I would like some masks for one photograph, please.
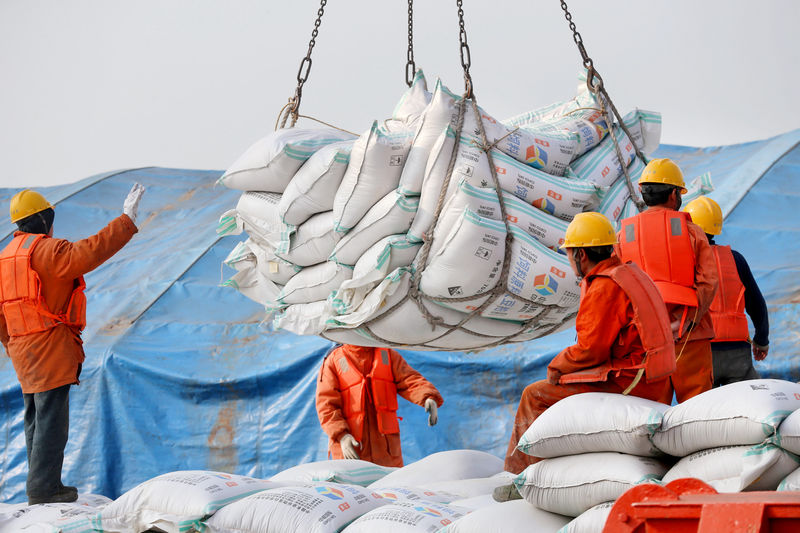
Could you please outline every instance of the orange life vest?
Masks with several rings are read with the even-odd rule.
[[[31,266],[31,254],[37,245],[45,235],[39,234],[22,234],[15,237],[0,254],[0,305],[6,320],[8,334],[13,337],[42,332],[62,324],[83,330],[86,323],[85,314],[86,310],[85,283],[82,276],[76,280],[76,286],[71,295],[66,311],[60,314],[54,314],[48,307],[41,293],[41,282],[38,274]]]
[[[381,434],[399,434],[397,390],[392,370],[390,351],[386,348],[374,348],[373,362],[369,373],[365,378],[341,348],[337,348],[328,356],[333,358],[335,371],[337,375],[342,395],[344,415],[354,438],[360,442],[363,436],[364,420],[366,413],[367,382],[371,383],[370,392],[377,414],[378,429]]]
[[[633,322],[639,334],[645,353],[643,360],[640,364],[630,363],[616,366],[610,361],[606,364],[560,376],[560,384],[606,381],[610,373],[625,370],[644,369],[646,381],[651,382],[665,378],[675,371],[676,365],[673,336],[666,307],[658,290],[650,278],[634,263],[623,263],[613,268],[591,276],[592,278],[601,276],[610,278],[621,287],[630,300],[633,308]],[[589,280],[585,277],[581,284],[582,298],[588,288]]]
[[[738,341],[747,341],[749,337],[748,322],[745,314],[744,287],[741,281],[730,246],[712,245],[719,278],[719,285],[709,310],[711,317],[715,336],[712,342]]]
[[[666,303],[697,307],[698,303],[694,282],[696,261],[687,224],[690,220],[690,213],[660,209],[646,211],[621,221],[621,232],[619,245],[620,259],[624,262],[634,262],[651,277]]]

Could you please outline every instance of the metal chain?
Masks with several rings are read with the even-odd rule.
[[[303,85],[307,80],[311,71],[312,63],[311,55],[316,42],[321,21],[328,0],[320,0],[320,5],[311,35],[306,56],[301,61],[297,75],[297,80],[298,84],[293,97],[289,98],[290,107],[286,110],[281,123],[281,128],[285,127],[289,115],[292,116],[291,126],[294,127],[299,116],[299,108],[302,95]]]
[[[565,0],[560,0],[560,4],[573,35],[573,39],[577,46],[582,58],[583,64],[587,71],[587,87],[599,101],[608,122],[608,126],[627,184],[632,199],[639,210],[643,210],[643,203],[637,199],[633,191],[633,186],[625,164],[613,129],[614,125],[606,107],[610,107],[620,127],[628,137],[634,149],[636,156],[640,158],[642,162],[646,163],[647,159],[641,151],[624,122],[619,112],[605,89],[602,78],[595,68],[592,60],[587,53],[581,35],[577,30]]]
[[[464,98],[472,98],[473,94],[473,87],[469,69],[471,65],[471,57],[465,27],[463,5],[463,0],[457,0],[459,24],[459,33],[460,51],[461,63],[464,71],[465,91]]]
[[[408,47],[407,52],[406,75],[406,82],[409,87],[412,85],[416,71],[413,52],[413,0],[408,0]]]

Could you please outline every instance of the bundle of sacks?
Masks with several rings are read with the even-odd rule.
[[[513,476],[502,471],[502,461],[493,455],[473,450],[455,450],[434,454],[402,468],[389,468],[358,460],[324,461],[295,466],[264,480],[238,475],[205,471],[178,471],[158,476],[131,489],[112,502],[102,497],[83,498],[74,504],[49,504],[18,508],[14,516],[0,508],[0,527],[3,531],[88,533],[95,532],[136,533],[143,531],[233,533],[293,533],[299,531],[313,533],[363,532],[406,533],[519,531],[523,526],[545,533],[554,533],[568,522],[568,518],[537,509],[523,501],[498,504],[490,497],[494,488],[509,483]],[[84,507],[80,514],[73,508]]]
[[[539,509],[576,518],[562,529],[564,533],[601,533],[614,501],[629,488],[640,483],[665,483],[682,478],[699,478],[721,492],[764,490],[800,490],[800,460],[795,453],[800,452],[800,384],[780,380],[762,379],[741,382],[713,389],[672,407],[641,398],[605,393],[589,393],[572,396],[557,402],[534,422],[519,441],[517,451],[544,459],[527,468],[514,482],[523,498]]]
[[[632,138],[614,125],[625,160],[620,163],[597,102],[582,82],[576,98],[500,122],[481,109],[479,118],[469,103],[459,129],[459,98],[438,81],[431,94],[421,70],[389,119],[375,123],[359,137],[334,129],[281,129],[254,144],[219,180],[224,185],[244,192],[236,207],[220,217],[219,235],[247,234],[224,261],[238,272],[225,283],[266,306],[275,326],[300,334],[319,334],[339,342],[359,345],[402,346],[433,350],[467,350],[535,338],[564,327],[576,312],[580,288],[564,254],[558,252],[569,220],[578,212],[599,209],[615,221],[635,209],[623,176],[624,164],[635,183],[645,164],[635,156],[634,143],[647,155],[659,145],[660,115],[636,109],[623,118]],[[500,188],[496,190],[478,119],[485,130]],[[690,196],[709,191],[707,176],[694,183]],[[505,204],[506,222],[502,216],[501,201]]]

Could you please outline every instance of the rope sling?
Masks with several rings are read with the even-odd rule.
[[[423,348],[442,349],[432,343],[458,331],[477,337],[495,339],[492,343],[479,346],[480,350],[504,344],[541,326],[537,336],[549,335],[576,316],[578,312],[573,312],[548,328],[539,323],[541,315],[546,315],[548,310],[560,307],[554,304],[545,304],[524,298],[508,289],[508,281],[514,237],[493,158],[492,151],[503,138],[489,142],[478,105],[470,72],[471,58],[464,18],[463,0],[456,0],[459,29],[459,51],[464,80],[464,93],[458,102],[454,128],[455,141],[433,216],[432,222],[425,234],[421,248],[410,268],[409,288],[406,295],[389,307],[355,328],[384,345],[399,345],[376,334],[371,326],[393,314],[410,299],[434,331],[439,326],[444,331],[433,339],[413,345]],[[459,151],[465,115],[470,107],[474,114],[479,138],[471,140],[486,156],[506,233],[504,255],[497,283],[489,290],[480,294],[460,297],[441,297],[426,295],[419,289],[422,275],[427,267],[435,230],[444,207]],[[614,146],[618,162],[623,172],[630,197],[640,212],[646,207],[637,196],[620,147],[614,119],[633,145],[635,156],[645,163],[646,159],[633,139],[619,112],[607,92],[601,77],[587,53],[582,38],[573,21],[565,0],[559,0],[587,72],[587,87],[601,108],[577,108],[570,113],[584,109],[594,109],[602,113]],[[512,334],[498,337],[474,331],[466,327],[469,321],[480,316],[484,310],[504,294],[509,294],[516,300],[541,311],[534,317],[519,323],[519,329]],[[290,116],[293,128],[300,116],[334,127],[313,117],[298,114],[304,86],[310,73],[312,62],[311,57],[327,0],[321,0],[306,55],[301,61],[297,76],[298,84],[294,94],[279,112],[280,127],[284,128]],[[441,304],[472,301],[483,298],[483,303],[472,308],[457,324],[446,324],[443,318],[430,311],[424,301]],[[408,45],[405,69],[406,84],[411,87],[416,71],[413,50],[413,0],[408,0]],[[331,328],[326,331],[341,331],[351,328]],[[641,373],[629,389],[633,388],[641,377]]]

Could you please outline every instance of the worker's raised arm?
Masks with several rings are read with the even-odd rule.
[[[63,239],[43,239],[39,245],[40,251],[36,258],[37,264],[33,265],[36,270],[45,269],[55,277],[63,279],[75,279],[95,269],[106,261],[126,245],[138,230],[129,217],[124,214],[113,220],[95,235],[75,242],[71,242]]]
[[[351,432],[345,418],[343,411],[342,396],[340,391],[338,378],[331,365],[335,364],[331,357],[327,357],[322,364],[316,390],[316,407],[318,416],[322,429],[334,442],[338,442],[344,434]]]
[[[398,394],[409,401],[423,407],[427,398],[433,399],[439,407],[443,404],[443,399],[437,388],[418,372],[409,365],[399,353],[394,350],[390,350],[390,354],[392,363],[392,369],[397,389]]]

